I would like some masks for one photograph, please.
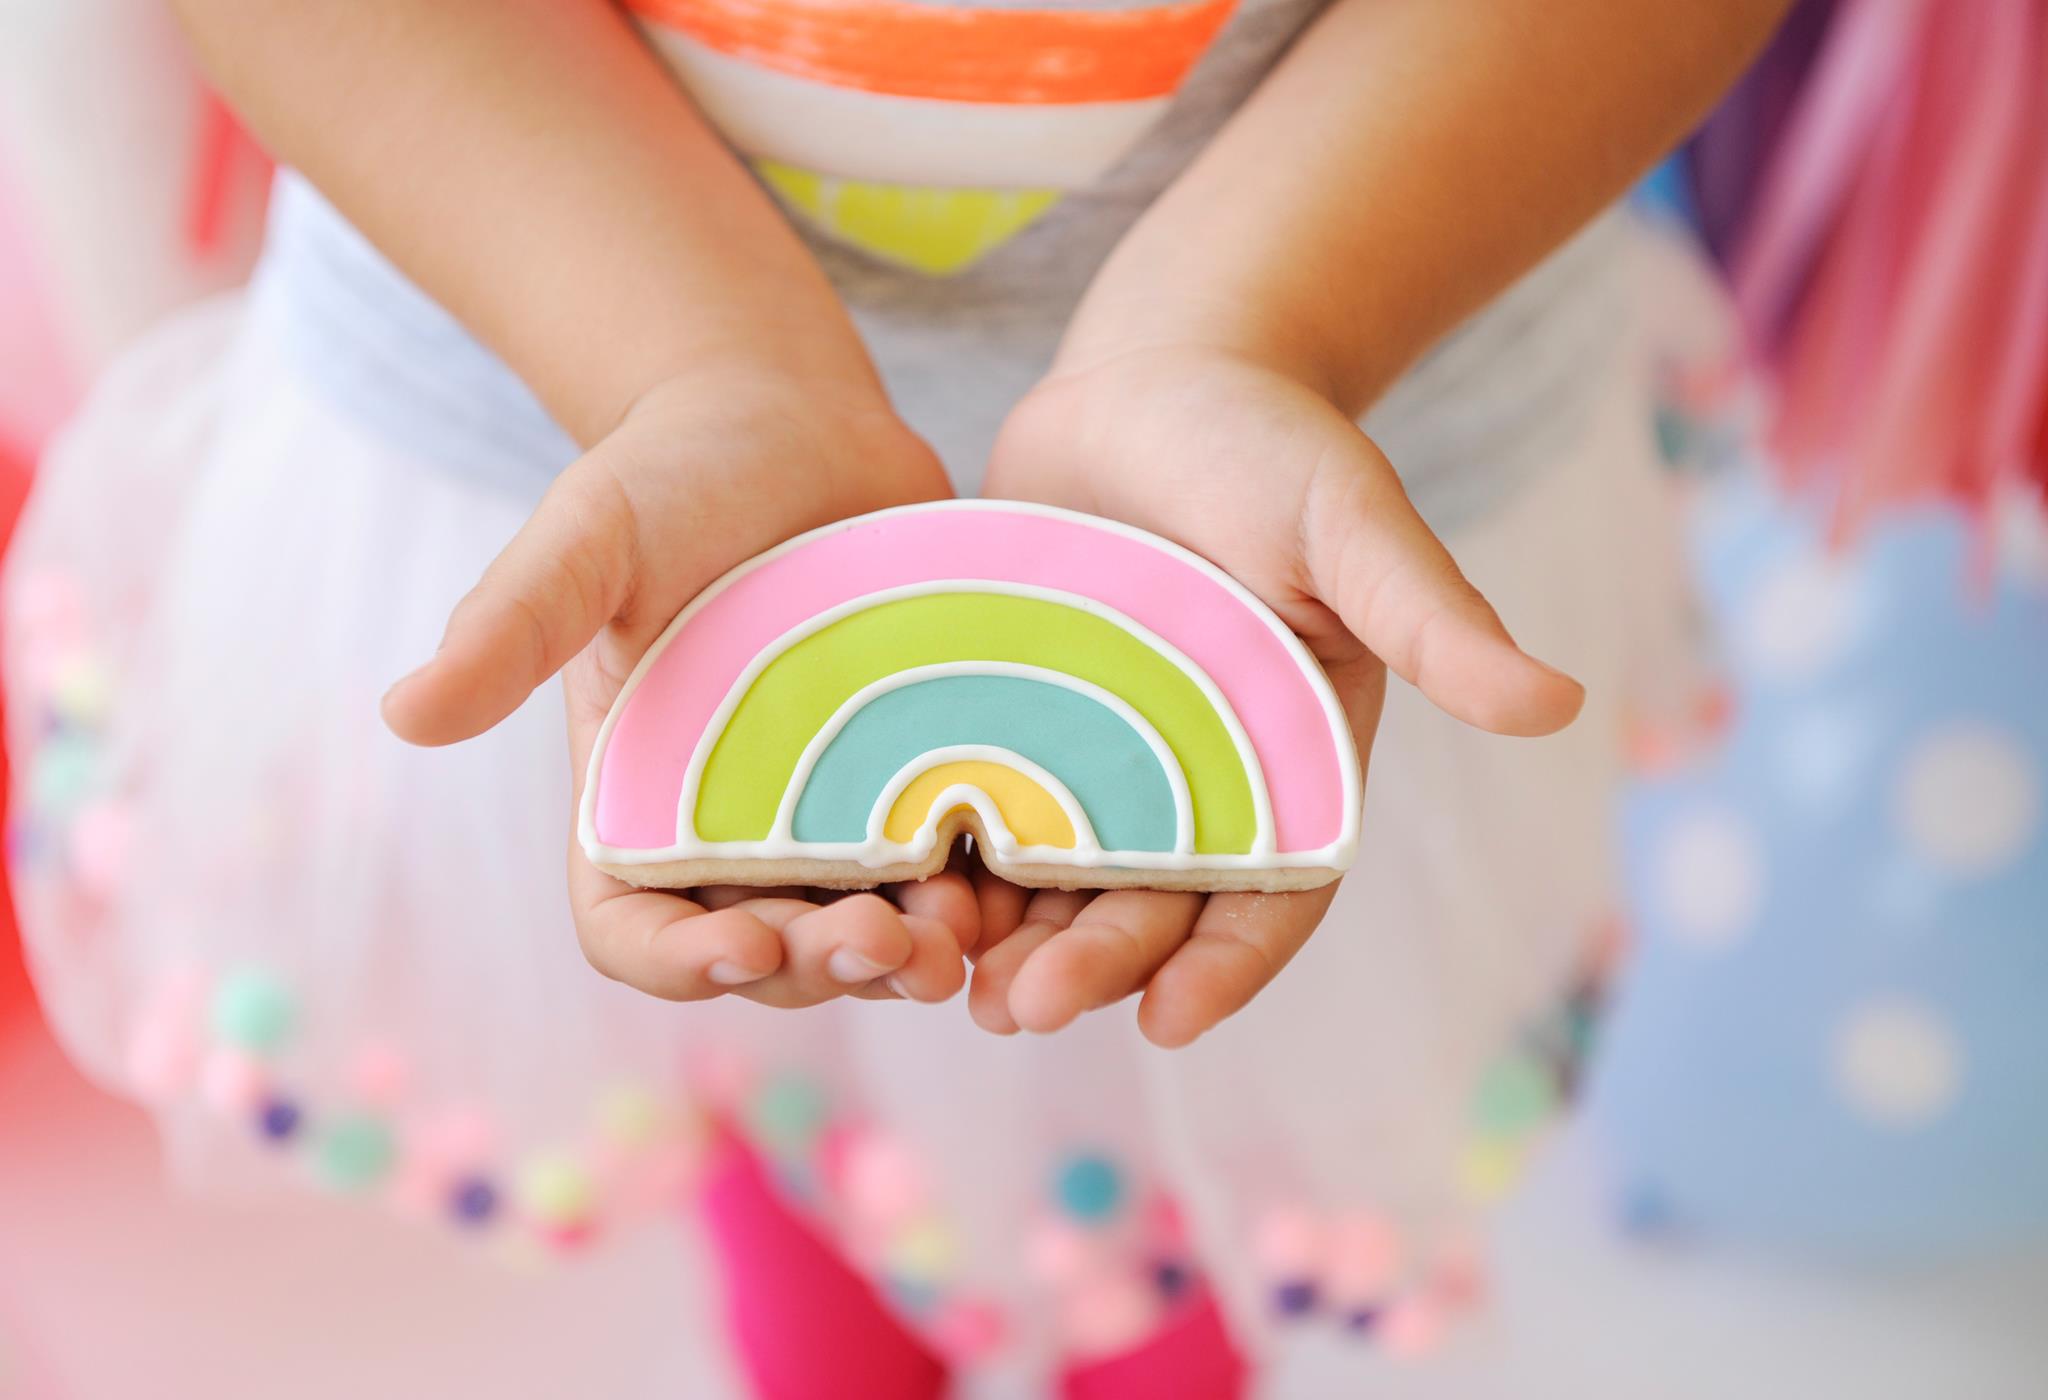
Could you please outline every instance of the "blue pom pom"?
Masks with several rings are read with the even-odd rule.
[[[939,1290],[929,1282],[912,1278],[892,1277],[887,1282],[887,1292],[892,1302],[903,1311],[913,1314],[928,1314],[937,1307],[940,1300]]]
[[[1113,1163],[1099,1155],[1083,1154],[1070,1158],[1061,1168],[1055,1181],[1055,1193],[1061,1207],[1074,1218],[1091,1223],[1105,1221],[1115,1214],[1123,1200],[1124,1189],[1121,1174]]]
[[[1648,1182],[1637,1182],[1625,1189],[1617,1203],[1617,1222],[1625,1234],[1640,1239],[1665,1238],[1673,1232],[1675,1221],[1669,1201],[1661,1190]]]

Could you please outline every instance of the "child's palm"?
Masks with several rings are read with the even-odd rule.
[[[1012,414],[990,463],[989,494],[1065,505],[1143,526],[1196,550],[1252,588],[1306,641],[1328,671],[1364,754],[1369,751],[1390,667],[1451,714],[1490,731],[1512,734],[1550,733],[1573,719],[1583,695],[1576,683],[1522,653],[1412,508],[1385,457],[1339,410],[1294,380],[1238,359],[1208,352],[1147,351],[1050,378]],[[1247,1002],[1303,944],[1330,903],[1334,888],[1284,896],[1030,892],[985,883],[981,951],[971,1002],[977,1020],[992,1030],[1048,1030],[1142,988],[1141,1027],[1160,1044],[1184,1044]]]
[[[619,427],[560,477],[533,516],[453,614],[440,651],[386,696],[385,718],[401,737],[424,745],[454,742],[488,730],[559,669],[563,674],[571,754],[578,788],[601,722],[633,666],[674,614],[726,569],[795,534],[847,515],[947,494],[944,472],[927,448],[887,412],[748,381],[714,385],[695,381],[666,389],[635,406]],[[963,981],[962,953],[979,931],[975,903],[963,877],[949,874],[878,897],[819,900],[800,890],[705,889],[679,894],[637,890],[596,870],[572,847],[568,871],[572,908],[585,951],[599,971],[661,997],[690,1000],[730,991],[779,1006],[805,1005],[847,992],[878,996],[887,987],[926,1001],[950,996]]]

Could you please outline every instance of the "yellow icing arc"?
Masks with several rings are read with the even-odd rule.
[[[1040,783],[1011,767],[986,760],[960,760],[937,764],[918,775],[897,797],[884,821],[884,837],[899,844],[909,844],[926,822],[942,792],[954,786],[974,787],[986,795],[994,804],[1013,838],[1021,845],[1074,849],[1078,839],[1072,822],[1058,801]]]

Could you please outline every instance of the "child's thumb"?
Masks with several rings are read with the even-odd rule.
[[[635,556],[633,516],[611,476],[586,458],[560,476],[529,519],[452,612],[441,644],[431,659],[393,685],[382,700],[382,714],[391,731],[410,743],[431,746],[449,744],[481,734],[511,714],[535,688],[559,671],[618,611],[629,587],[631,561]]]
[[[1583,704],[1584,690],[1574,679],[1521,651],[1494,611],[1415,510],[1390,463],[1366,436],[1353,434],[1357,451],[1327,455],[1310,488],[1304,526],[1305,561],[1315,590],[1360,642],[1443,711],[1478,728],[1505,735],[1543,735],[1569,725]]]

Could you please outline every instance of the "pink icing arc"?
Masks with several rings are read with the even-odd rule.
[[[992,505],[889,513],[820,534],[734,578],[671,634],[618,715],[602,756],[594,805],[596,838],[614,848],[664,849],[677,841],[678,807],[688,766],[708,723],[738,677],[761,651],[789,630],[828,609],[867,594],[932,581],[968,579],[1056,588],[1092,598],[1129,616],[1177,647],[1208,674],[1241,721],[1267,781],[1277,852],[1321,849],[1340,840],[1344,832],[1345,772],[1322,698],[1294,653],[1260,614],[1213,576],[1141,537],[1066,514],[1046,514]]]

